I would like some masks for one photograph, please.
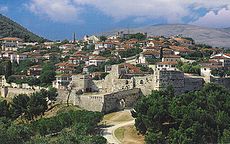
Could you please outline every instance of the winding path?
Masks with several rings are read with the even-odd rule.
[[[116,123],[115,123],[109,127],[105,128],[102,129],[102,133],[101,133],[103,137],[107,139],[107,143],[110,144],[121,144],[121,142],[116,138],[114,133],[116,129],[120,128],[121,127],[132,125],[134,125],[135,121],[136,120],[133,120],[124,122]]]

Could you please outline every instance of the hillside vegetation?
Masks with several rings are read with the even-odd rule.
[[[158,143],[167,144],[165,143],[176,144],[182,144],[215,143],[230,143],[230,127],[229,122],[230,118],[230,94],[229,90],[221,86],[212,83],[210,84],[206,84],[201,90],[180,95],[174,95],[173,89],[169,87],[167,91],[153,91],[153,93],[147,97],[143,97],[135,106],[135,111],[131,114],[136,118],[135,123],[136,128],[140,133],[145,134],[145,141],[147,144]]]
[[[39,42],[44,41],[44,38],[38,36],[28,30],[22,26],[8,18],[7,17],[2,15],[1,13],[0,16],[0,37],[17,37],[22,39],[27,42],[32,42],[37,41]]]

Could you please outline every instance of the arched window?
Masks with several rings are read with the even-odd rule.
[[[140,84],[143,84],[143,80],[140,80]]]

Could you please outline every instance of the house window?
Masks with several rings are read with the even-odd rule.
[[[203,69],[206,71],[206,68]]]
[[[129,84],[128,80],[126,80],[126,84]]]

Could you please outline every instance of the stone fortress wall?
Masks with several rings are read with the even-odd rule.
[[[107,113],[112,111],[121,110],[125,108],[132,107],[137,100],[138,99],[142,96],[140,89],[132,89],[130,90],[126,90],[118,92],[106,94],[98,93],[92,93],[88,94],[78,95],[71,94],[71,97],[74,97],[74,105],[76,105],[80,107],[81,108],[91,111],[98,111],[102,112]]]
[[[162,90],[166,89],[169,85],[173,86],[176,94],[192,91],[200,89],[203,85],[203,79],[185,76],[183,72],[170,70],[164,70],[156,71],[152,74],[148,74],[139,76],[135,76],[135,75],[130,78],[121,78],[119,74],[119,69],[117,65],[113,65],[109,73],[104,80],[93,80],[87,75],[73,75],[72,80],[70,85],[71,89],[70,98],[69,102],[87,110],[104,112],[106,113],[111,111],[120,110],[125,108],[132,107],[139,98],[144,95],[149,95],[154,90]],[[16,95],[22,93],[30,94],[34,92],[39,91],[39,89],[28,89],[9,87],[10,88],[3,87],[1,91],[2,96],[7,97],[5,96]],[[67,99],[69,92],[67,91],[59,90],[58,93],[59,93],[58,100],[59,100],[65,103]],[[223,81],[222,83],[227,84]]]
[[[169,85],[173,86],[176,94],[179,94],[190,91],[198,90],[202,87],[204,82],[202,78],[196,78],[185,76],[183,72],[177,71],[169,71],[165,70],[157,71],[153,74],[148,74],[144,76],[134,76],[129,79],[123,79],[119,77],[119,73],[118,66],[112,66],[111,70],[104,80],[91,80],[89,77],[80,75],[73,76],[72,80],[73,89],[71,94],[71,98],[74,102],[74,104],[80,107],[88,110],[95,111],[107,112],[133,106],[133,105],[137,100],[139,98],[143,95],[149,95],[154,90],[162,90],[166,89]],[[93,93],[87,93],[87,90],[89,90]],[[83,93],[77,94],[79,90]]]

